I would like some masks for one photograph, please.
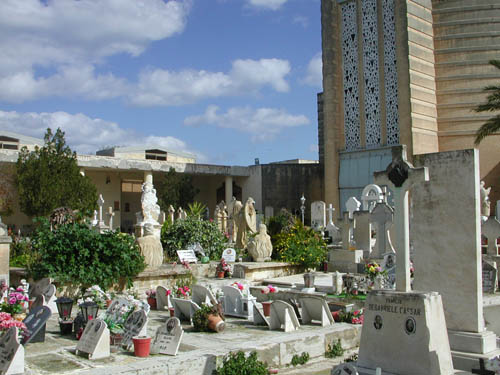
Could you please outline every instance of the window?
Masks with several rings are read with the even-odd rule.
[[[166,161],[167,159],[167,152],[165,151],[160,150],[156,149],[152,149],[150,150],[145,150],[145,158],[151,160],[155,160]]]
[[[129,193],[141,193],[142,191],[142,181],[123,181],[122,184],[122,192]]]
[[[0,149],[7,149],[14,150],[18,150],[19,146],[19,140],[14,138],[4,136],[0,136]]]

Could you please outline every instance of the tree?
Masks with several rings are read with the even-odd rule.
[[[88,214],[97,207],[97,194],[96,187],[87,176],[81,176],[77,162],[76,153],[71,151],[64,138],[65,133],[58,128],[54,135],[49,127],[44,137],[45,143],[43,147],[37,147],[31,152],[25,147],[21,148],[16,165],[16,183],[19,195],[20,210],[30,217],[39,216],[48,216],[56,207],[68,207],[74,210],[78,210],[83,214]]]
[[[157,191],[160,208],[167,213],[169,205],[171,205],[175,208],[181,207],[187,209],[188,204],[193,203],[195,195],[200,191],[192,185],[192,177],[187,175],[177,173],[174,168],[171,168],[161,179],[157,185]]]
[[[474,110],[477,112],[491,112],[500,110],[500,85],[489,85],[484,88],[483,91],[490,93],[487,97],[487,101],[477,106]],[[500,114],[498,114],[491,118],[478,129],[476,133],[475,145],[479,145],[484,138],[497,132],[500,130]],[[500,69],[500,60],[490,60],[489,63],[494,66],[498,69]]]

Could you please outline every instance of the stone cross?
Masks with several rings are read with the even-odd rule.
[[[342,245],[344,250],[349,250],[350,241],[353,236],[353,232],[356,225],[355,220],[356,219],[350,218],[349,219],[349,214],[348,212],[344,212],[344,217],[342,220]]]
[[[97,203],[99,207],[99,224],[100,226],[104,226],[103,216],[103,212],[102,208],[104,204],[104,200],[102,196],[102,194],[100,194],[98,199]]]
[[[482,223],[482,235],[487,238],[488,242],[487,254],[496,256],[498,253],[497,238],[500,238],[500,223],[495,217],[491,216],[486,221]]]
[[[94,215],[92,221],[92,225],[94,226],[98,224],[98,214],[97,210],[94,210]]]
[[[354,197],[350,197],[347,201],[345,205],[347,210],[349,214],[349,219],[352,219],[353,217],[353,212],[357,211],[360,209],[361,203]]]
[[[361,198],[362,204],[362,210],[367,211],[371,211],[376,203],[382,201],[384,194],[382,189],[378,185],[374,184],[368,184],[363,190]]]
[[[335,209],[332,204],[329,204],[327,211],[328,211],[328,221],[327,225],[333,225],[333,214],[335,210]]]
[[[373,209],[371,213],[371,219],[376,227],[376,241],[373,252],[372,257],[375,258],[382,258],[385,253],[390,252],[395,253],[394,249],[392,245],[390,237],[389,230],[392,225],[394,212],[392,208],[386,203],[377,203]]]
[[[113,207],[109,207],[108,210],[109,222],[109,226],[110,230],[113,230],[113,218],[115,215],[114,210],[113,212]]]
[[[393,161],[389,165],[385,171],[375,172],[374,177],[375,183],[382,185],[387,185],[393,192],[393,197],[395,208],[394,220],[396,231],[396,259],[397,263],[396,272],[396,291],[408,292],[411,290],[410,277],[410,255],[409,232],[409,203],[408,192],[412,187],[416,183],[429,180],[428,167],[415,168],[407,162],[406,151],[406,147],[404,144],[399,150],[399,156],[393,150]]]
[[[183,217],[183,210],[180,206],[177,211],[177,219],[182,219]]]
[[[175,217],[174,218],[175,212],[175,210],[171,204],[168,208],[168,212],[169,218],[171,224],[174,223]]]

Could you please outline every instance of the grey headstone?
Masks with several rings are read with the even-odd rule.
[[[10,327],[0,338],[0,374],[4,375],[17,374],[24,374],[24,347],[19,343],[18,336],[18,327]]]
[[[23,346],[24,345],[31,342],[44,342],[45,336],[46,323],[52,314],[50,309],[46,306],[41,306],[32,308],[29,314],[23,321],[27,328],[27,334],[23,337],[22,342]]]
[[[286,302],[278,300],[275,300],[271,305],[270,326],[268,327],[272,330],[279,330],[283,329],[285,332],[289,332],[297,330],[301,327],[295,312],[292,306]]]
[[[145,326],[147,322],[147,318],[146,313],[142,310],[138,310],[129,315],[127,319],[124,324],[124,331],[122,343],[122,346],[128,349],[132,346],[132,337],[139,335]]]
[[[182,338],[184,332],[179,319],[174,317],[168,319],[166,323],[158,328],[155,335],[153,339],[151,352],[157,354],[176,355],[181,342]]]
[[[497,269],[496,262],[490,263],[484,260],[483,259],[482,274],[482,288],[483,292],[488,293],[495,293],[498,288],[498,273]]]
[[[156,293],[157,309],[161,311],[168,310],[169,306],[169,296],[167,296],[167,290],[166,288],[162,286],[158,286],[156,289]]]
[[[110,333],[105,322],[100,319],[93,319],[87,323],[87,324],[80,339],[77,344],[76,351],[76,355],[83,353],[88,356],[89,359],[96,359],[105,358],[110,356]]]
[[[318,321],[322,327],[329,325],[334,324],[333,318],[327,303],[325,299],[320,297],[311,296],[309,297],[301,297],[299,298],[302,309],[302,324],[308,324],[314,321]]]

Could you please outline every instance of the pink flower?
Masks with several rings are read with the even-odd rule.
[[[263,294],[267,294],[271,291],[270,290],[268,287],[264,287],[261,289],[261,293]]]
[[[9,320],[13,318],[12,317],[11,314],[4,312],[0,312],[0,322],[5,320]]]
[[[167,290],[166,292],[166,296],[172,295],[170,294],[172,293],[171,290]]]
[[[9,304],[13,305],[11,304],[16,304],[17,300],[15,296],[11,296],[13,297],[10,297],[8,301],[9,303]]]
[[[274,293],[276,292],[276,288],[271,285],[268,285],[269,291],[270,293]]]

